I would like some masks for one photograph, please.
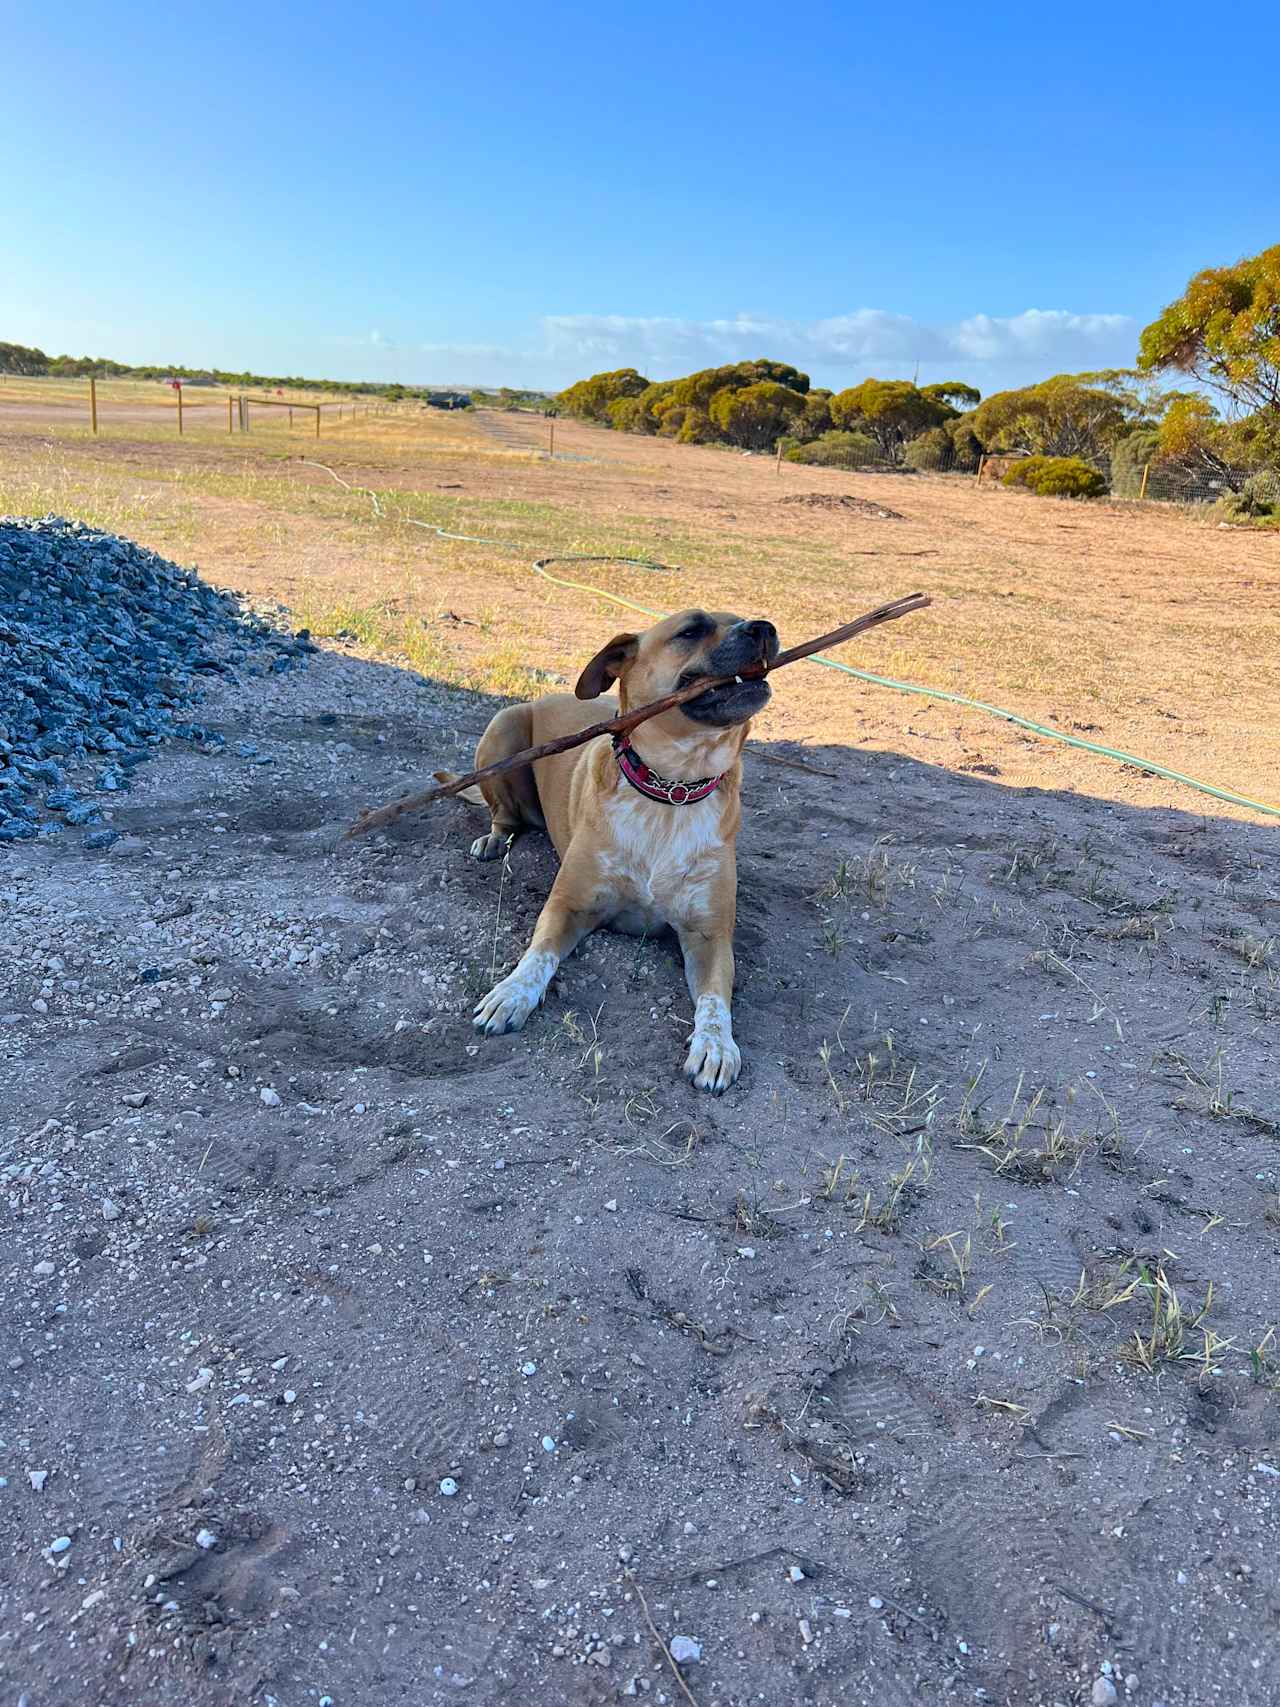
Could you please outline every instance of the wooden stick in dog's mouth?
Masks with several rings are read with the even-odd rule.
[[[366,811],[344,834],[343,841],[395,822],[403,816],[449,796],[456,795],[480,781],[534,761],[578,747],[602,735],[628,733],[643,722],[718,687],[740,680],[757,679],[782,667],[828,649],[870,629],[927,607],[932,600],[924,593],[913,593],[889,602],[832,631],[779,653],[770,663],[762,659],[731,674],[701,677],[657,700],[570,734],[503,758],[487,766],[375,810]]]

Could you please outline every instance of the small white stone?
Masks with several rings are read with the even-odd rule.
[[[439,1483],[439,1493],[446,1498],[453,1498],[459,1493],[459,1486],[456,1480],[451,1477],[445,1477]]]
[[[702,1652],[701,1644],[696,1640],[683,1635],[675,1635],[670,1644],[671,1657],[679,1664],[693,1663],[700,1661]]]
[[[72,1543],[70,1536],[61,1536],[51,1543],[49,1551],[54,1554],[60,1554],[65,1552],[71,1547]]]
[[[206,1528],[201,1528],[195,1538],[197,1546],[203,1550],[212,1550],[217,1544],[218,1538],[215,1533]]]
[[[43,1492],[49,1473],[47,1470],[29,1470],[28,1474],[29,1482],[32,1489],[37,1492]]]
[[[799,1583],[805,1580],[805,1572],[798,1566],[793,1564],[788,1570],[788,1578],[793,1583]]]
[[[186,1384],[186,1391],[193,1394],[201,1391],[210,1384],[213,1378],[213,1370],[209,1367],[201,1367],[194,1378]]]
[[[290,1389],[285,1389],[282,1396],[284,1404],[291,1405],[297,1400],[297,1394],[296,1390]]]
[[[612,1213],[616,1213],[618,1208],[617,1200],[615,1198],[606,1201],[604,1205],[605,1210]]]
[[[522,1365],[521,1370],[522,1375],[527,1378],[532,1377],[537,1371],[537,1364],[531,1360]]]
[[[263,1087],[259,1093],[259,1098],[263,1105],[270,1107],[281,1107],[281,1098],[278,1092],[272,1087]]]
[[[1094,1681],[1091,1693],[1091,1701],[1094,1707],[1113,1707],[1118,1700],[1118,1693],[1113,1682],[1107,1677],[1100,1677]]]
[[[47,1260],[43,1260],[34,1265],[33,1272],[36,1276],[46,1277],[52,1275],[56,1272],[55,1265],[52,1261]]]
[[[545,1434],[542,1438],[542,1447],[545,1452],[552,1453],[556,1451],[556,1442],[553,1437]]]
[[[103,1198],[101,1206],[101,1212],[104,1219],[108,1221],[113,1221],[120,1218],[122,1212],[111,1198]]]

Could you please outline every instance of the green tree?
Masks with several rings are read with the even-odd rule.
[[[869,379],[859,385],[836,394],[830,404],[832,421],[836,427],[868,434],[875,440],[887,461],[901,463],[904,445],[930,428],[941,424],[956,413],[947,404],[925,394],[910,382]]]
[[[588,420],[608,422],[608,405],[621,398],[638,396],[645,391],[650,382],[632,367],[618,370],[602,372],[578,382],[561,393],[557,401],[562,412]]]
[[[830,406],[833,393],[825,389],[811,389],[805,397],[803,411],[793,419],[788,430],[791,437],[799,444],[811,443],[833,429]]]
[[[1280,244],[1226,267],[1210,268],[1195,275],[1181,296],[1141,333],[1138,364],[1141,371],[1187,373],[1226,399],[1234,410],[1254,418],[1254,434],[1272,458],[1280,461]]]
[[[46,375],[50,369],[50,358],[39,348],[22,346],[18,344],[0,341],[0,373],[30,377]]]
[[[923,394],[946,404],[957,410],[975,408],[981,400],[981,392],[964,382],[956,381],[949,381],[932,384],[921,388]]]
[[[1025,450],[1041,456],[1102,456],[1127,431],[1148,417],[1141,396],[1127,382],[1133,377],[1121,371],[1056,376],[1033,386],[992,394],[977,407],[971,418],[973,432],[988,450]]]
[[[739,389],[727,387],[713,395],[708,412],[712,422],[726,441],[741,448],[757,450],[769,449],[805,409],[805,396],[780,383],[764,381]]]

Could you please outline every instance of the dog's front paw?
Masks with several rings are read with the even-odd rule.
[[[696,1087],[718,1094],[724,1091],[736,1081],[740,1073],[741,1055],[732,1035],[729,1009],[719,997],[703,996],[696,1002],[695,1023],[684,1068],[685,1074]]]
[[[472,1022],[476,1028],[490,1035],[496,1035],[520,1030],[539,1001],[538,994],[513,976],[498,983],[476,1006]]]
[[[539,1004],[557,965],[557,958],[550,953],[530,951],[513,971],[476,1004],[473,1021],[476,1028],[491,1035],[520,1030],[530,1014]]]
[[[471,857],[479,861],[491,861],[503,857],[509,850],[513,839],[510,834],[501,834],[495,831],[474,840],[469,851]]]

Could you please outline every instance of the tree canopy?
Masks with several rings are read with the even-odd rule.
[[[740,389],[726,387],[712,397],[708,413],[712,422],[727,442],[745,449],[767,450],[772,447],[796,417],[805,411],[805,397],[800,393],[782,384],[770,381],[763,381]]]
[[[923,395],[934,398],[957,409],[972,409],[981,401],[981,393],[975,388],[962,381],[951,380],[927,385],[921,388]]]
[[[1141,333],[1138,364],[1143,372],[1182,372],[1219,394],[1238,415],[1252,417],[1252,439],[1270,457],[1280,457],[1280,244],[1228,266],[1206,269],[1193,277],[1182,295]]]
[[[1038,455],[1099,457],[1105,454],[1121,435],[1148,417],[1142,396],[1127,382],[1133,377],[1120,369],[1055,377],[1032,386],[992,394],[979,404],[971,417],[974,434],[988,450],[1024,450]]]
[[[836,394],[830,402],[831,418],[836,428],[866,433],[876,441],[888,461],[896,463],[901,460],[903,446],[913,438],[955,416],[956,411],[938,397],[928,395],[910,382],[869,379],[860,384]]]
[[[620,400],[637,397],[645,391],[650,382],[632,367],[598,373],[578,382],[560,394],[558,402],[562,412],[585,419],[608,422],[610,405]]]

